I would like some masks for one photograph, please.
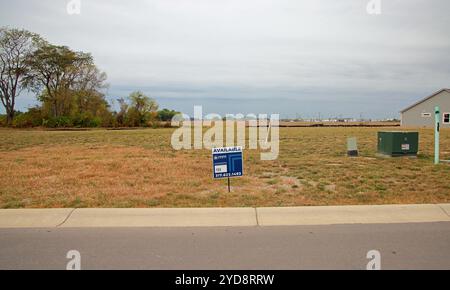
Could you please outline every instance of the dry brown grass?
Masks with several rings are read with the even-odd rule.
[[[372,121],[350,122],[323,122],[317,121],[313,122],[299,121],[283,121],[279,123],[281,126],[290,127],[311,127],[321,125],[327,127],[353,127],[357,126],[374,127],[391,127],[400,126],[400,122],[394,121]]]
[[[73,207],[179,207],[274,206],[357,204],[414,203],[433,203],[450,202],[450,165],[433,166],[432,160],[433,130],[420,130],[422,152],[417,159],[376,159],[376,132],[381,129],[369,128],[282,128],[280,159],[270,162],[260,161],[258,151],[245,151],[245,177],[232,180],[232,193],[227,192],[226,181],[216,181],[212,179],[210,151],[173,151],[169,145],[172,129],[121,131],[58,132],[36,131],[0,130],[0,208]],[[357,136],[362,157],[356,158],[345,158],[345,143],[348,136]],[[450,130],[442,130],[442,149],[444,157],[450,158]]]

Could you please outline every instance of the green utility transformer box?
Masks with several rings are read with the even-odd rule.
[[[418,151],[419,147],[419,133],[417,132],[385,131],[387,132],[378,132],[378,153],[385,155],[392,156],[417,156]]]

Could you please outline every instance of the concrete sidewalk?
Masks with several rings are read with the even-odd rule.
[[[356,224],[422,223],[427,222],[450,222],[450,204],[441,204],[439,205],[391,205],[361,206],[298,207],[282,208],[190,208],[178,209],[174,208],[166,209],[43,209],[12,209],[0,210],[0,228],[78,228],[127,227],[198,227],[273,226],[312,225]]]

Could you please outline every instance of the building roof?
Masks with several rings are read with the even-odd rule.
[[[400,111],[400,113],[403,113],[416,106],[428,100],[441,93],[445,91],[450,93],[450,89],[448,89],[444,88],[436,92],[429,96],[422,99],[406,108]]]

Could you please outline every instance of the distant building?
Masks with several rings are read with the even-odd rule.
[[[450,128],[450,89],[443,89],[415,103],[401,111],[401,125],[407,127],[428,127],[430,128],[435,126],[435,107],[438,106],[440,107],[441,117],[441,126],[444,128]]]

